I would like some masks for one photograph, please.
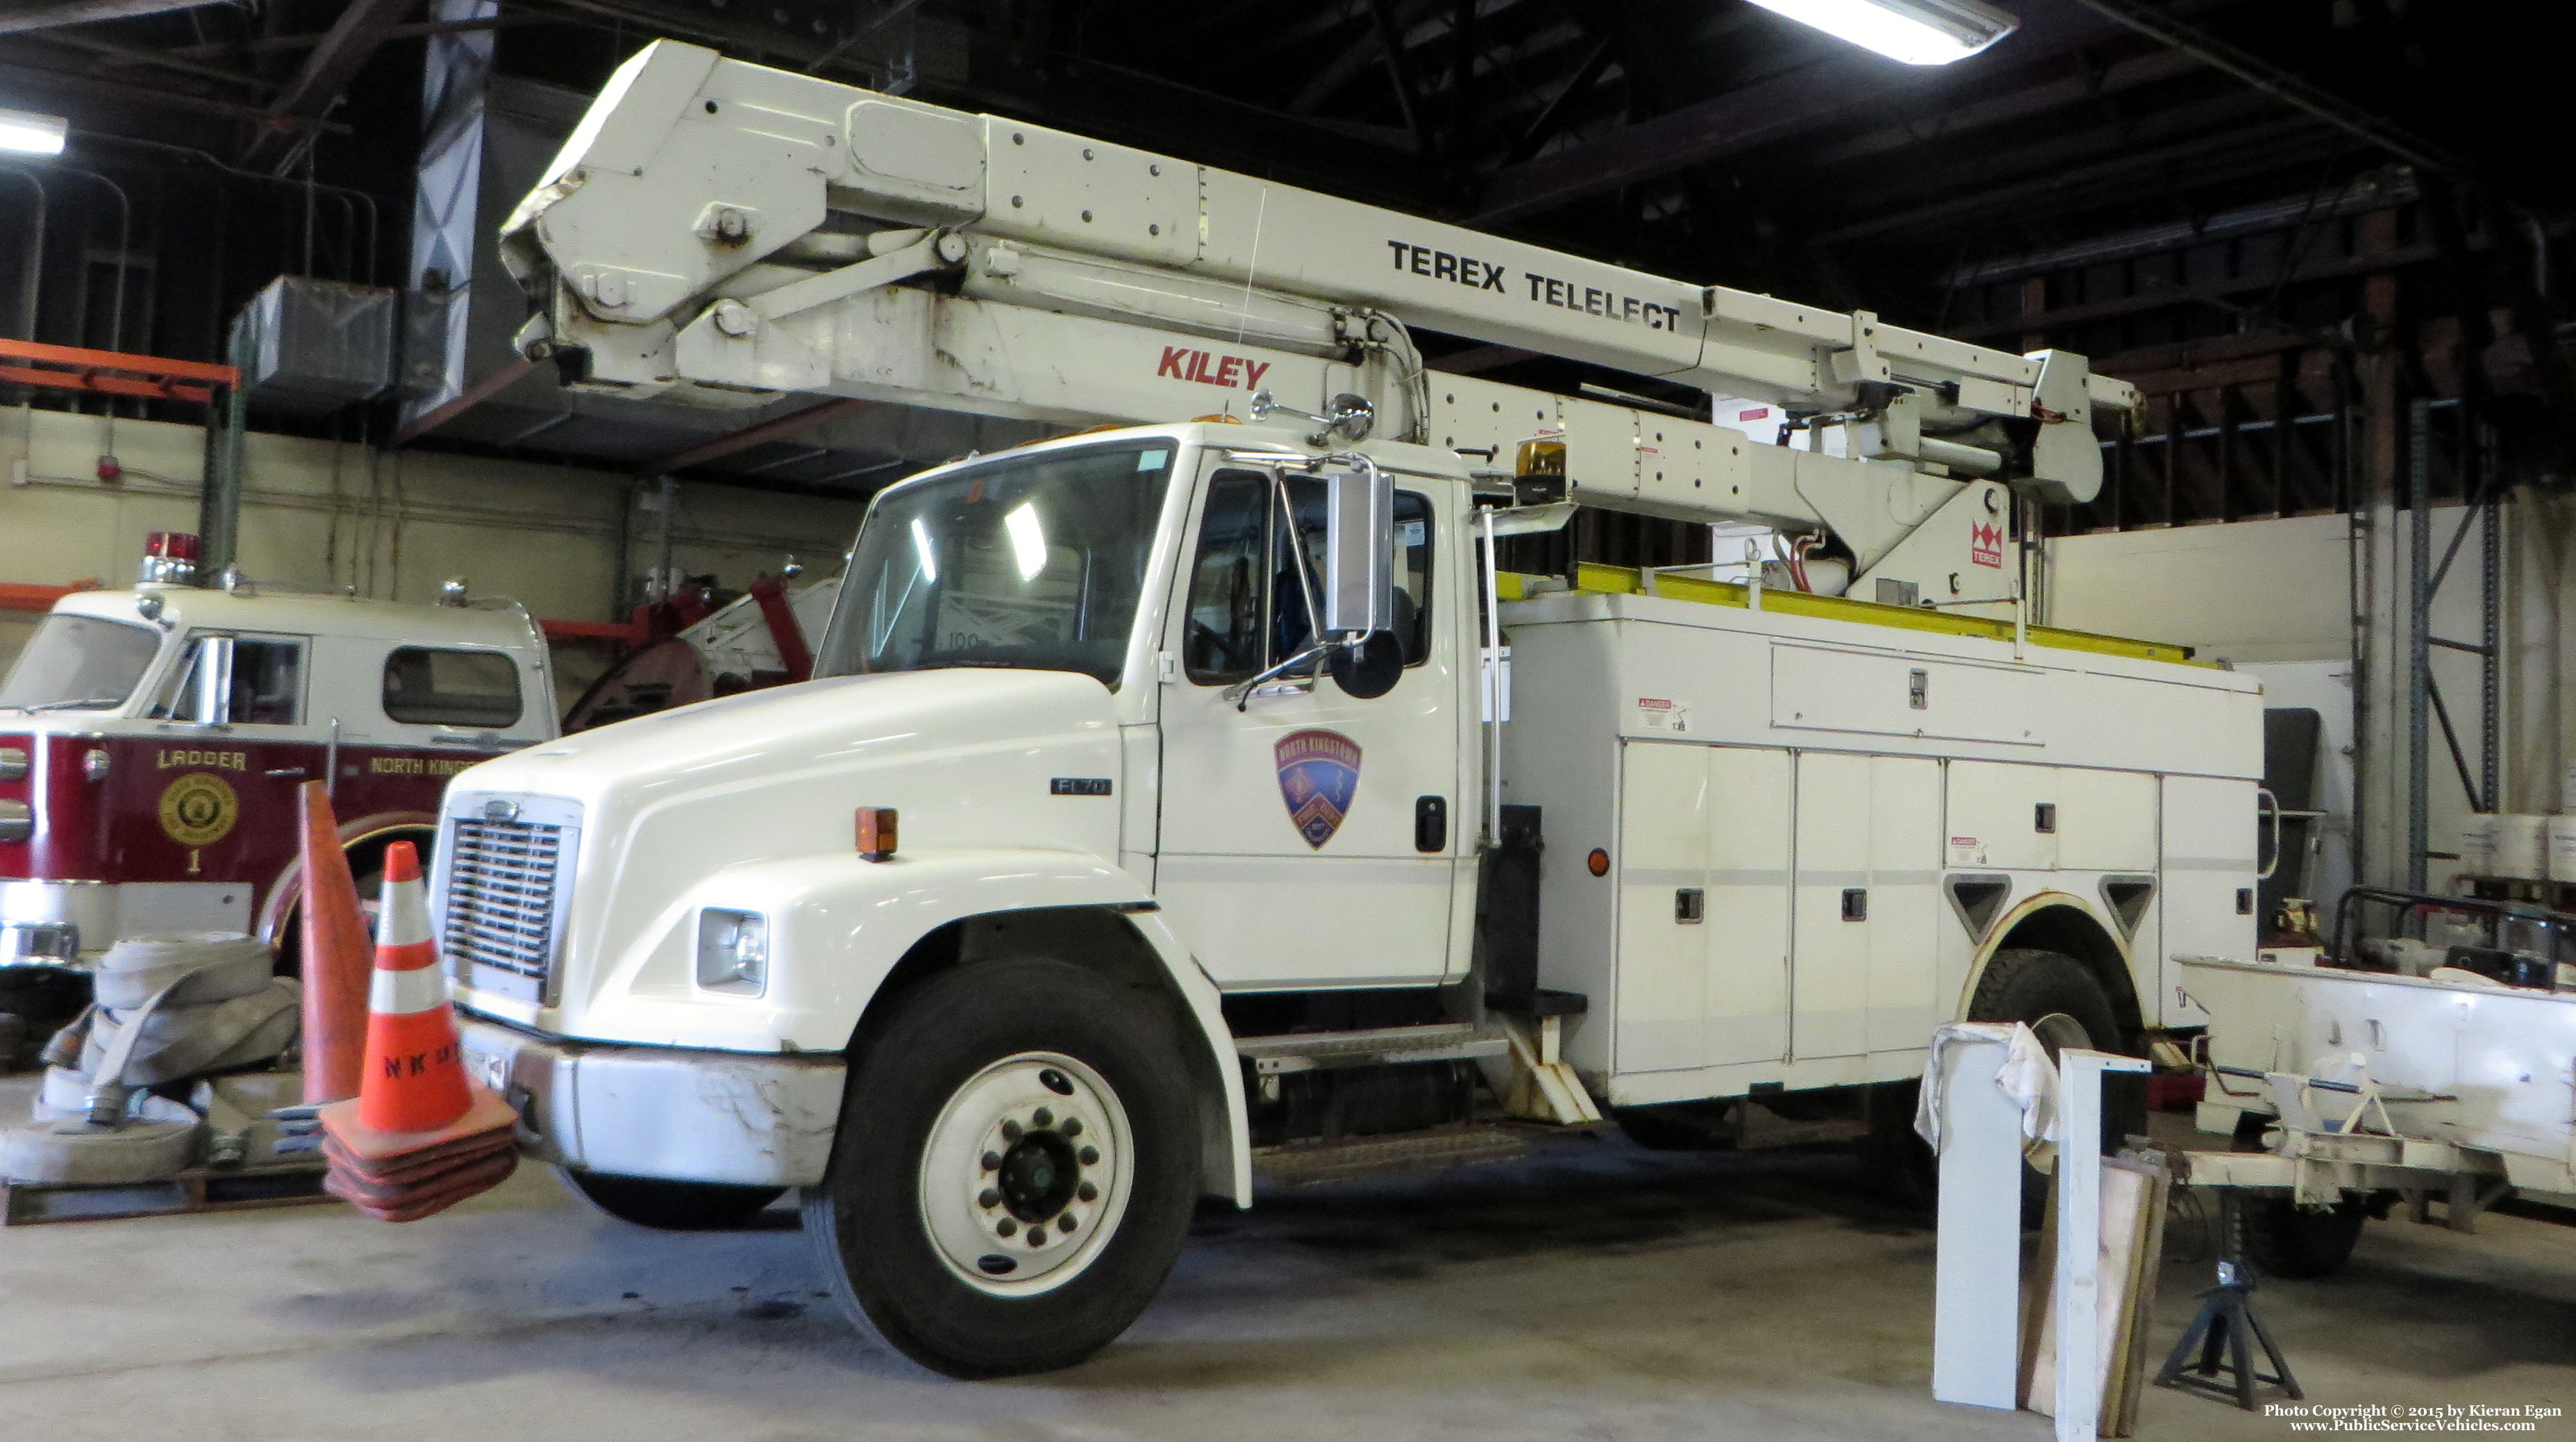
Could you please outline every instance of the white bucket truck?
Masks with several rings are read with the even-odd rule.
[[[2175,649],[2035,629],[2021,618],[2021,499],[2091,496],[2101,476],[2089,409],[2135,399],[2064,352],[2021,357],[1762,297],[1675,282],[999,118],[947,111],[660,42],[625,66],[504,234],[539,311],[520,339],[580,386],[721,405],[801,390],[1085,424],[1146,422],[949,464],[885,490],[867,513],[812,683],[675,710],[533,748],[459,776],[444,806],[436,900],[470,1053],[522,1109],[526,1144],[615,1214],[656,1225],[717,1224],[795,1189],[845,1303],[912,1358],[961,1376],[1066,1366],[1113,1340],[1160,1286],[1201,1195],[1250,1203],[1256,1173],[1305,1178],[1494,1155],[1495,1123],[1663,1127],[1881,1094],[1917,1074],[1932,1026],[1957,1016],[2030,1020],[2050,1039],[2136,1052],[2151,1032],[2197,1024],[2173,985],[2177,955],[2253,956],[2260,687]],[[1560,526],[1578,503],[1689,521],[1748,520],[1823,542],[1802,589],[1590,566],[1550,578],[1497,572],[1498,541]],[[1727,423],[1425,371],[1410,325],[1689,386]]]

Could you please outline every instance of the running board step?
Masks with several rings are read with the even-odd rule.
[[[1256,1075],[1265,1076],[1321,1069],[1479,1059],[1504,1055],[1510,1042],[1500,1030],[1483,1030],[1471,1023],[1459,1022],[1353,1031],[1292,1034],[1237,1039],[1237,1054],[1253,1063]]]
[[[1456,1124],[1421,1132],[1292,1143],[1253,1151],[1252,1159],[1256,1175],[1277,1185],[1296,1186],[1342,1181],[1397,1172],[1416,1172],[1519,1159],[1529,1152],[1531,1144],[1524,1130],[1490,1125]]]

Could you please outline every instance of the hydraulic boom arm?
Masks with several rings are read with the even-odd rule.
[[[1748,519],[1842,536],[1863,579],[1941,512],[2001,535],[2001,487],[2060,502],[2091,500],[2102,480],[2091,407],[2132,408],[2136,394],[2066,351],[2015,355],[1748,292],[1699,286],[999,117],[948,110],[657,41],[625,64],[504,229],[504,256],[543,309],[519,337],[525,354],[562,356],[576,385],[727,405],[810,391],[1061,422],[1158,421],[1240,406],[1261,389],[1308,410],[1347,390],[1368,398],[1394,435],[1510,463],[1525,441],[1561,444],[1571,491],[1585,503],[1691,520]],[[1720,423],[1426,371],[1410,339],[1413,326],[1575,360],[1708,392]],[[1943,600],[1974,603],[2009,593],[2000,574],[1962,591],[1954,575]]]

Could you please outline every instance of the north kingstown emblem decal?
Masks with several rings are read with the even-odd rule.
[[[1300,730],[1282,737],[1275,745],[1276,768],[1282,795],[1293,825],[1311,848],[1320,849],[1338,831],[1353,801],[1360,774],[1363,750],[1349,738],[1328,730]]]

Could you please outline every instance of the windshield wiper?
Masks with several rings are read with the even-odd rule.
[[[67,709],[76,709],[92,707],[111,707],[122,703],[124,697],[99,697],[62,700],[10,708],[27,713]]]

